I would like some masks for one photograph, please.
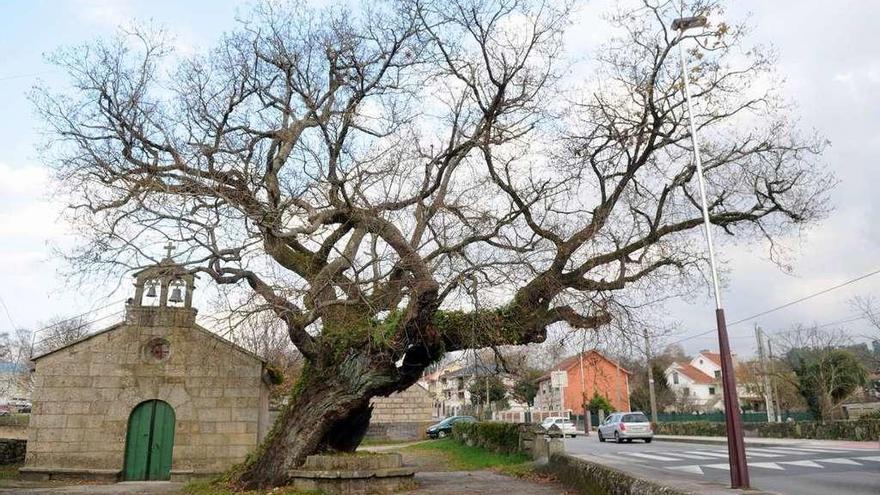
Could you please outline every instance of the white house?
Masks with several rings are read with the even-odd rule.
[[[706,351],[702,351],[688,363],[673,362],[664,372],[666,381],[670,389],[677,395],[677,409],[690,409],[702,411],[724,410],[721,380],[721,359],[719,354]]]

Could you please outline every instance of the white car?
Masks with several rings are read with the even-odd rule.
[[[561,431],[564,436],[571,436],[573,439],[577,434],[574,423],[570,419],[563,417],[547,417],[542,422],[540,426],[545,430],[549,430],[551,426],[556,425]]]
[[[622,413],[612,413],[598,428],[598,438],[601,443],[607,440],[613,440],[618,443],[627,442],[632,442],[633,439],[642,439],[647,443],[651,443],[653,436],[653,430],[650,421],[644,413],[640,412],[626,412]]]

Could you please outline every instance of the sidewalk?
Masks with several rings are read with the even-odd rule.
[[[870,451],[875,451],[880,450],[880,441],[854,441],[801,439],[745,437],[745,446],[762,447],[785,446],[794,446],[792,445],[848,449],[864,449]],[[719,445],[727,445],[727,437],[688,436],[666,435],[654,435],[654,441],[667,441],[689,443]]]

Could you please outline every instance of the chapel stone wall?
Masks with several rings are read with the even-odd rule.
[[[123,324],[119,327],[38,359],[34,378],[33,411],[29,429],[26,468],[86,470],[123,470],[127,425],[130,413],[141,402],[153,399],[163,400],[173,408],[176,418],[172,468],[172,478],[220,472],[244,458],[266,427],[260,423],[268,392],[261,379],[262,363],[197,327],[142,326]],[[158,336],[170,342],[170,354],[161,362],[148,354],[147,343]],[[175,311],[164,307],[155,311]]]

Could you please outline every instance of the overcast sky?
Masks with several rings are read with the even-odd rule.
[[[732,2],[728,12],[733,19],[751,15],[754,42],[774,45],[779,54],[779,71],[785,78],[784,94],[798,105],[792,116],[805,129],[816,129],[832,143],[823,160],[841,182],[832,195],[835,213],[802,238],[789,243],[794,249],[793,274],[785,274],[768,261],[765,249],[721,248],[729,272],[723,294],[729,321],[735,321],[867,273],[880,269],[880,223],[875,215],[880,205],[880,48],[877,20],[880,16],[880,1],[774,1]],[[87,42],[96,36],[111,35],[116,27],[133,19],[153,19],[175,33],[177,48],[185,52],[211,46],[220,33],[233,27],[236,10],[246,8],[247,3],[233,0],[167,1],[103,0],[1,0],[0,16],[5,22],[0,34],[0,185],[0,303],[0,332],[17,327],[33,328],[51,316],[81,313],[128,295],[125,291],[108,298],[112,288],[64,286],[49,244],[65,244],[67,228],[58,222],[59,202],[51,200],[46,170],[38,161],[39,126],[25,93],[39,79],[61,86],[63,77],[44,62],[43,55],[61,46]],[[730,328],[734,351],[745,356],[754,352],[754,322],[769,332],[784,331],[796,323],[827,323],[848,319],[856,313],[846,302],[856,295],[880,294],[880,274],[798,305]],[[680,324],[677,339],[712,329],[715,320],[709,292],[704,297],[672,303],[666,319]],[[607,32],[596,17],[610,2],[591,2],[581,11],[575,46],[587,55]],[[718,348],[713,334],[681,342],[690,351]],[[873,332],[861,320],[843,325],[855,335]],[[101,317],[121,309],[121,303],[94,314]]]

